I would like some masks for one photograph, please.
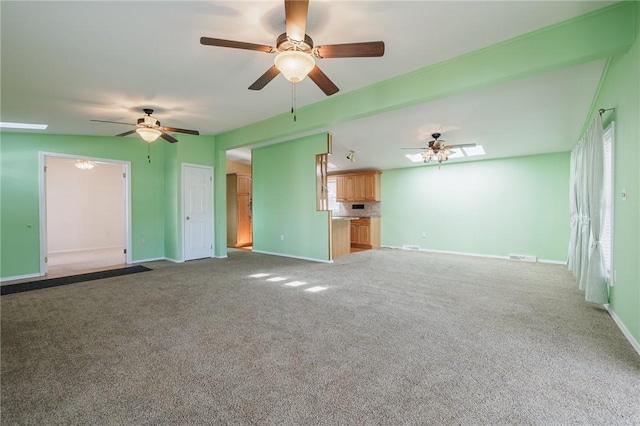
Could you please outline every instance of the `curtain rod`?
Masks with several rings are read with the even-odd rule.
[[[615,108],[603,109],[602,108],[598,110],[599,114],[601,115],[606,111],[610,111],[615,110]]]

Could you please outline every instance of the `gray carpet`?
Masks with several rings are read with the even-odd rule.
[[[470,424],[572,424],[621,425],[640,424],[640,359],[604,309],[586,303],[564,266],[381,249],[349,255],[330,265],[231,250],[229,259],[204,260],[178,264],[159,262],[148,264],[154,271],[1,297],[1,408],[3,424],[154,424],[288,424],[292,425],[401,424],[463,425]],[[327,287],[319,292],[304,291],[315,286]],[[306,283],[295,287],[286,285],[294,280]],[[249,277],[257,273],[272,274],[261,278]],[[278,276],[285,281],[265,281]]]

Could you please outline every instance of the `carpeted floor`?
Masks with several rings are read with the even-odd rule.
[[[564,266],[383,249],[350,254],[330,265],[231,250],[229,259],[204,260],[178,264],[157,262],[145,273],[3,296],[1,300],[1,407],[3,424],[122,424],[317,424],[432,424],[436,425],[497,424],[568,424],[623,425],[640,424],[640,359],[604,309],[586,303]]]

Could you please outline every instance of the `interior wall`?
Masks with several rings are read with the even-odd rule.
[[[124,167],[120,164],[96,163],[94,169],[82,170],[75,167],[73,159],[58,157],[46,157],[47,243],[48,253],[108,248],[125,248],[125,199],[123,171]]]
[[[405,245],[417,246],[423,249],[449,251],[485,255],[506,256],[510,254],[531,255],[545,260],[566,261],[569,233],[569,208],[568,199],[569,177],[569,153],[560,153],[473,162],[427,165],[420,167],[384,171],[381,178],[382,205],[381,236],[383,246],[401,247]]]
[[[327,135],[320,134],[260,148],[253,150],[253,251],[325,261],[329,261],[329,211],[316,211],[316,155],[327,152]]]
[[[151,164],[147,158],[148,143],[136,137],[125,138],[42,134],[33,133],[1,132],[0,169],[2,173],[0,184],[1,201],[0,206],[0,273],[3,278],[35,274],[40,273],[39,160],[39,152],[57,153],[70,155],[130,161],[131,184],[132,261],[164,257],[164,190],[163,179],[164,167],[162,143],[151,144]],[[145,244],[140,243],[144,238]]]
[[[635,4],[636,39],[630,50],[612,58],[594,107],[593,116],[598,108],[615,108],[615,111],[604,113],[603,118],[606,126],[610,121],[615,121],[614,160],[614,206],[613,267],[615,271],[616,281],[610,289],[610,308],[625,326],[640,348],[640,252],[640,155],[640,67],[640,4]],[[627,193],[626,201],[621,195],[624,188]]]

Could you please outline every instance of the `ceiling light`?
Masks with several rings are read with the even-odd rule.
[[[146,127],[141,127],[136,129],[136,131],[146,142],[151,143],[158,139],[158,137],[162,134],[159,130]]]
[[[307,75],[315,66],[315,60],[310,54],[297,50],[287,50],[279,53],[274,60],[274,64],[287,80],[293,83],[296,83],[304,79]]]
[[[350,162],[355,162],[355,153],[352,149],[346,157]]]
[[[44,130],[49,126],[46,124],[33,124],[27,123],[5,122],[0,122],[0,128],[26,129],[33,130]]]
[[[89,170],[95,167],[95,163],[92,161],[82,159],[79,159],[74,162],[75,167],[82,170]]]

